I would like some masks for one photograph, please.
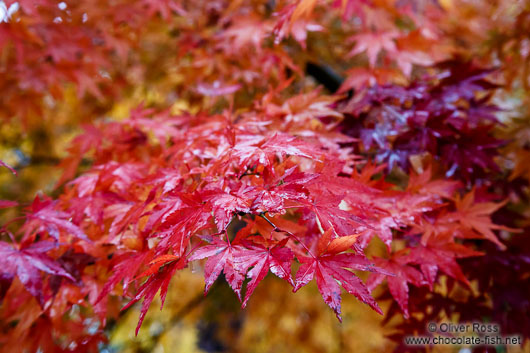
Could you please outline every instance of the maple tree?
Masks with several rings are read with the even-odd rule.
[[[0,26],[1,120],[12,129],[0,167],[14,185],[25,178],[25,167],[48,162],[62,173],[51,178],[50,194],[11,195],[0,203],[7,211],[0,243],[0,347],[7,351],[98,351],[107,340],[107,329],[122,311],[141,301],[137,334],[158,292],[162,306],[176,276],[191,265],[203,268],[206,293],[225,280],[245,309],[270,272],[296,291],[314,282],[323,300],[341,321],[343,293],[349,293],[389,321],[397,316],[402,318],[391,337],[397,350],[407,350],[402,336],[425,333],[426,323],[447,318],[468,321],[489,319],[502,325],[502,334],[515,333],[530,337],[528,294],[528,212],[530,172],[528,165],[530,133],[527,110],[502,105],[511,99],[528,104],[529,56],[528,4],[497,1],[482,7],[464,0],[434,2],[377,0],[217,1],[156,0],[99,2],[3,1],[6,10]],[[73,134],[66,148],[52,147],[54,136]],[[393,302],[385,312],[379,305],[389,299]],[[474,24],[463,30],[461,21]]]

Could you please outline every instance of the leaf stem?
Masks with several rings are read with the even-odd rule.
[[[266,217],[265,212],[259,214],[259,216],[263,218],[265,220],[274,228],[273,231],[282,232],[287,234],[296,241],[300,243],[302,246],[309,254],[312,258],[316,258],[315,256],[310,250],[297,236],[290,232],[289,231],[278,228],[275,224]]]

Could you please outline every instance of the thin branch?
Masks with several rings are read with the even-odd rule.
[[[300,243],[305,250],[309,253],[311,257],[315,258],[315,256],[310,250],[297,236],[290,232],[279,228],[265,216],[265,213],[261,213],[260,216],[264,219],[272,226],[274,231],[286,233],[296,241]]]

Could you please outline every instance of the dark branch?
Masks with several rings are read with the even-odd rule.
[[[306,65],[306,74],[313,77],[317,82],[321,84],[332,93],[336,92],[342,84],[345,79],[341,76],[330,67],[326,65],[322,65],[309,62]]]

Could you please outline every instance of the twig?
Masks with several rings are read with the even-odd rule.
[[[264,219],[272,226],[274,231],[286,233],[296,241],[300,243],[305,250],[309,253],[311,257],[315,258],[315,256],[307,247],[297,236],[290,232],[279,228],[272,222],[266,217],[264,213],[261,213],[260,216]]]

